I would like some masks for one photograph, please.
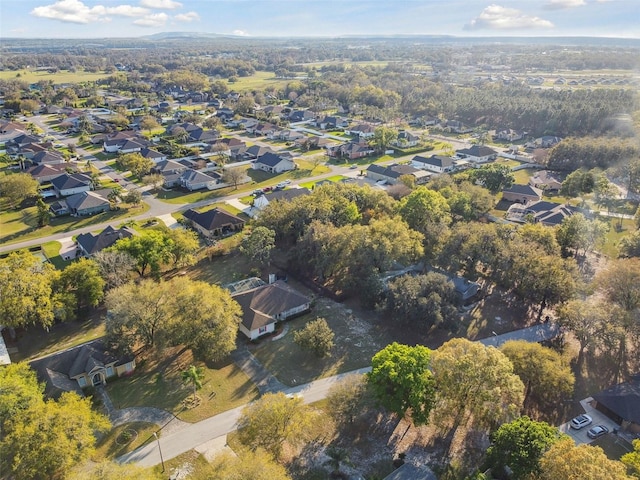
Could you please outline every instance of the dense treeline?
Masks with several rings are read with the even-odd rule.
[[[597,168],[606,169],[622,162],[640,156],[640,147],[635,140],[605,137],[587,137],[583,138],[566,138],[551,150],[547,165],[550,169],[560,171],[573,171],[582,168],[588,169]]]

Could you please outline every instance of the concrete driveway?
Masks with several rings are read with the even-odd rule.
[[[579,430],[570,429],[570,421],[559,426],[560,431],[572,437],[576,444],[588,444],[594,442],[595,440],[588,437],[587,433],[590,428],[597,425],[603,425],[608,428],[610,433],[606,435],[612,435],[614,429],[620,430],[620,425],[617,424],[605,415],[592,406],[596,403],[591,396],[585,399],[580,401],[585,413],[592,417],[593,421],[592,425],[586,426]]]

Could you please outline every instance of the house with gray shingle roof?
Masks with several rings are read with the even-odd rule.
[[[39,165],[44,164],[55,165],[62,164],[66,163],[64,157],[60,154],[56,152],[52,152],[47,150],[43,150],[34,154],[31,158],[31,163],[34,165]]]
[[[367,177],[377,182],[385,182],[389,184],[396,184],[402,175],[410,175],[414,177],[417,184],[422,184],[427,182],[431,175],[431,174],[423,170],[418,169],[410,165],[391,165],[387,167],[376,164],[370,164],[365,172]]]
[[[36,373],[39,380],[45,383],[45,392],[49,397],[56,398],[65,392],[74,391],[83,396],[82,388],[106,384],[108,379],[121,376],[130,375],[135,370],[135,360],[133,356],[119,356],[109,350],[103,342],[96,340],[30,362],[30,366]]]
[[[192,209],[185,211],[183,215],[189,222],[193,228],[207,238],[219,237],[243,229],[246,221],[218,207],[201,213]]]
[[[239,304],[243,312],[242,320],[239,329],[251,340],[274,331],[277,322],[286,320],[310,310],[311,300],[287,285],[284,281],[278,280],[273,283],[237,293],[232,295],[233,299]]]
[[[511,187],[504,189],[502,193],[502,199],[511,202],[515,202],[524,204],[541,201],[543,193],[541,189],[529,185],[517,184],[513,184]]]
[[[295,169],[296,165],[293,160],[271,152],[268,152],[258,157],[252,164],[252,168],[256,170],[260,170],[271,173],[282,173],[286,171],[290,171]]]
[[[465,159],[475,163],[485,163],[497,159],[497,152],[489,147],[482,145],[473,145],[472,147],[458,150],[456,151],[456,155],[459,158]]]
[[[429,157],[424,157],[417,154],[411,161],[411,165],[416,168],[427,170],[436,173],[447,173],[453,171],[455,167],[454,159],[450,157],[437,155],[432,155]]]
[[[206,188],[212,189],[215,184],[220,180],[221,176],[215,172],[204,173],[190,168],[182,172],[178,181],[179,185],[190,191],[198,190]]]
[[[51,165],[47,164],[39,164],[41,165],[36,165],[28,169],[27,172],[28,173],[41,184],[51,181],[54,178],[58,177],[66,172],[69,166],[65,164],[55,164]]]
[[[79,234],[76,238],[76,243],[80,254],[84,256],[91,256],[98,252],[111,246],[120,239],[130,237],[137,234],[134,230],[128,227],[122,227],[118,229],[114,229],[112,226],[108,226],[101,232],[97,234],[87,233]]]
[[[70,174],[65,173],[52,179],[51,182],[58,197],[64,197],[91,190],[92,184],[91,178],[88,175],[80,173]]]
[[[64,200],[66,203],[68,211],[71,215],[83,216],[92,215],[110,210],[110,201],[95,192],[89,191],[85,191],[68,197]]]

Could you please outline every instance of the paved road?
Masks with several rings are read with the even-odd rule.
[[[239,417],[244,406],[242,406],[188,426],[167,435],[160,437],[159,443],[162,450],[163,459],[168,460],[197,447],[207,442],[236,430]],[[304,403],[311,403],[325,398],[332,385],[349,375],[362,374],[370,370],[370,368],[364,368],[355,371],[315,381],[307,384],[284,390],[285,394],[297,394],[302,396]],[[157,465],[161,462],[158,443],[153,442],[117,459],[119,463],[128,463],[135,462],[144,467]]]

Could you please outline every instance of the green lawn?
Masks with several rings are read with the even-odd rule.
[[[74,217],[68,216],[52,218],[49,226],[37,227],[37,210],[35,206],[20,210],[4,210],[0,215],[0,244],[9,244],[44,237],[58,233],[70,231],[95,224],[125,219],[142,214],[150,208],[147,204],[142,203],[140,206],[127,208],[126,204],[122,206],[121,210],[109,211],[86,217]]]
[[[237,82],[228,82],[229,89],[241,92],[257,90],[262,90],[268,87],[277,87],[275,88],[285,87],[291,80],[276,79],[274,72],[256,71],[254,75],[247,77],[237,77]]]
[[[0,72],[0,80],[5,80],[16,79],[30,83],[35,83],[42,80],[51,81],[55,83],[77,83],[89,81],[96,81],[107,77],[111,75],[110,73],[92,73],[81,71],[72,72],[63,70],[55,73],[49,73],[45,71],[36,71],[20,70],[16,71],[4,70]]]
[[[253,266],[247,257],[238,252],[234,252],[227,255],[215,258],[211,260],[205,258],[201,260],[195,265],[186,269],[188,276],[194,280],[204,281],[211,284],[223,285],[249,277]],[[239,235],[229,238],[231,239]]]
[[[52,241],[46,243],[42,245],[42,249],[45,255],[54,266],[59,270],[63,270],[69,262],[63,260],[60,254],[61,243],[56,241]]]
[[[157,360],[151,356],[139,360],[136,370],[132,376],[119,378],[110,382],[106,387],[115,408],[123,408],[137,406],[150,406],[166,410],[173,413],[185,422],[196,422],[252,401],[258,397],[259,392],[247,376],[229,360],[215,365],[208,365],[195,361],[189,350],[182,350],[178,347],[173,349],[166,349],[163,357]],[[192,388],[182,381],[181,374],[192,364],[202,367],[204,371],[203,387],[197,393],[201,404],[192,408],[186,407],[184,402],[193,393]]]
[[[157,194],[156,198],[167,203],[176,204],[186,204],[193,203],[205,200],[210,200],[219,197],[227,195],[233,192],[233,187],[227,187],[227,188],[211,191],[206,189],[192,192],[187,192],[179,190],[162,190]]]
[[[159,431],[159,427],[155,424],[146,422],[131,422],[115,427],[100,440],[96,446],[96,452],[93,457],[94,461],[99,462],[105,459],[113,459],[132,451],[156,439],[152,434]],[[130,435],[126,436],[125,431]],[[159,437],[162,433],[160,430]]]
[[[622,219],[622,228],[617,228],[617,226],[620,222],[618,218],[604,217],[599,217],[600,220],[604,221],[610,225],[610,229],[607,235],[605,245],[599,250],[604,254],[612,258],[616,258],[618,255],[618,246],[620,241],[623,237],[633,233],[636,229],[634,221],[631,219]]]
[[[356,317],[348,310],[327,299],[318,298],[311,312],[285,323],[289,330],[284,337],[275,341],[266,338],[250,348],[258,360],[283,383],[292,386],[309,382],[316,379],[330,376],[370,365],[372,356],[378,351],[393,340],[386,329],[376,329],[367,322]],[[320,317],[324,318],[335,334],[335,346],[329,357],[318,358],[310,352],[303,350],[293,342],[294,332],[304,327],[306,323]]]
[[[10,355],[13,362],[28,360],[72,347],[105,336],[105,327],[102,318],[104,311],[93,311],[90,316],[83,316],[80,320],[61,323],[56,323],[48,332],[38,327],[31,327],[25,330],[19,330],[17,340],[13,342],[9,342],[8,347],[18,349],[15,353],[10,350]]]

